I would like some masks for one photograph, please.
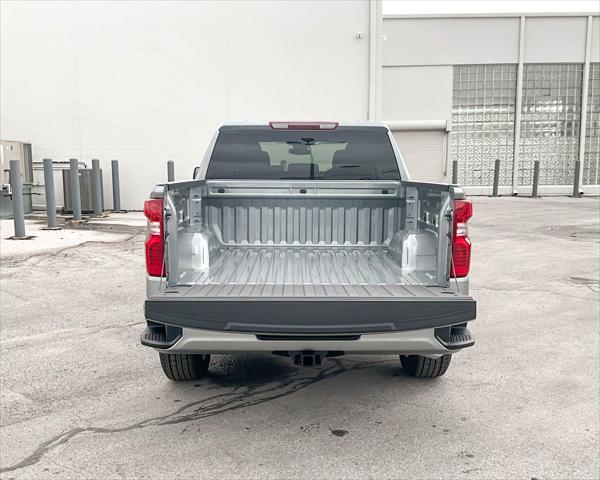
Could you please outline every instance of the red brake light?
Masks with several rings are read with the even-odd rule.
[[[272,129],[299,130],[334,130],[339,126],[338,122],[323,121],[319,122],[301,122],[279,121],[272,121],[268,123]]]
[[[472,217],[473,211],[471,202],[467,200],[455,200],[454,205],[453,238],[452,249],[452,259],[450,276],[454,278],[467,277],[470,267],[471,243],[468,237],[468,231],[467,222]]]
[[[472,217],[473,211],[471,202],[467,200],[456,200],[454,203],[454,219],[455,223],[465,223]]]
[[[163,203],[162,199],[151,199],[144,202],[144,213],[148,221],[148,232],[145,243],[146,268],[148,275],[158,277],[163,276],[164,272],[163,266],[164,252],[163,210]]]

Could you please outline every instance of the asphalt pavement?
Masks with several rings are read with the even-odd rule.
[[[478,303],[478,319],[470,325],[477,345],[455,355],[446,376],[431,381],[407,377],[395,356],[349,356],[328,360],[322,369],[297,369],[286,359],[268,355],[213,356],[208,378],[187,384],[170,383],[161,370],[156,352],[138,343],[144,325],[143,308],[144,295],[143,232],[139,222],[132,226],[106,219],[102,227],[113,235],[106,242],[94,241],[28,253],[26,249],[2,258],[0,273],[0,478],[16,478],[428,478],[598,479],[599,475],[599,436],[600,200],[596,198],[473,198],[475,214],[469,225],[474,249],[471,292]]]

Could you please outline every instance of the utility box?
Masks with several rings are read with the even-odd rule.
[[[90,168],[79,169],[79,181],[81,201],[81,209],[83,213],[93,213],[92,171],[91,167]],[[72,213],[73,210],[71,200],[70,181],[71,169],[66,169],[62,171],[64,199],[63,213]],[[102,168],[100,171],[100,178],[102,205],[102,209],[104,209],[103,191]]]
[[[10,183],[10,160],[19,160],[21,163],[21,170],[23,178],[23,199],[24,213],[28,214],[32,213],[33,162],[31,144],[16,141],[0,140],[0,218],[13,218],[13,212],[12,189]]]

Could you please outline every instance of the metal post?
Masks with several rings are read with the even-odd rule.
[[[14,226],[14,238],[19,239],[27,238],[25,231],[23,196],[23,184],[21,174],[21,160],[10,160],[10,179],[12,195]]]
[[[458,160],[454,160],[452,163],[452,184],[458,184]]]
[[[494,168],[493,187],[492,196],[497,198],[498,194],[499,181],[500,169],[500,160],[496,158]]]
[[[579,198],[581,196],[580,193],[580,185],[579,180],[580,182],[581,163],[578,159],[575,163],[575,171],[574,178],[573,195],[571,195],[575,198]]]
[[[117,211],[117,212],[121,210],[120,201],[120,194],[119,173],[118,160],[111,160],[112,176],[112,180],[113,202],[113,211]]]
[[[534,163],[533,178],[532,195],[530,195],[534,198],[537,198],[538,196],[539,173],[540,165],[540,161],[536,160]]]
[[[47,216],[47,230],[55,230],[60,228],[57,225],[55,196],[53,170],[53,161],[50,159],[43,159],[45,192]]]
[[[174,161],[170,160],[167,162],[168,180],[170,182],[174,181],[175,176],[174,173]]]
[[[73,220],[79,221],[82,220],[81,198],[80,194],[79,171],[79,165],[78,159],[70,159],[70,197],[73,216]]]
[[[94,214],[96,216],[102,216],[102,198],[101,179],[101,175],[100,164],[98,159],[92,159],[92,199]]]

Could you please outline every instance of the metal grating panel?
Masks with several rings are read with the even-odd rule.
[[[517,179],[519,185],[531,185],[534,160],[540,160],[540,184],[551,185],[565,185],[573,183],[574,171],[574,164],[578,156],[581,107],[582,64],[529,64],[524,66],[519,170]]]
[[[500,185],[510,185],[512,181],[516,84],[517,66],[512,64],[474,65],[454,66],[453,101],[452,130],[450,137],[450,159],[458,161],[458,180],[461,185],[492,185],[495,159],[501,159]]]
[[[400,211],[398,198],[384,199],[366,199],[354,200],[350,199],[270,198],[213,198],[208,199],[208,221],[212,231],[219,232],[225,244],[279,244],[314,245],[318,244],[331,245],[380,245],[390,241],[396,231],[400,230]]]
[[[591,63],[589,77],[587,114],[583,172],[583,179],[582,183],[585,185],[596,185],[600,184],[600,63]]]

